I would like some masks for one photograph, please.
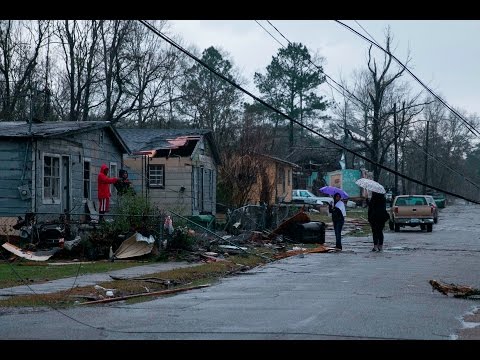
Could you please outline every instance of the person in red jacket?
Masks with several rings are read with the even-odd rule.
[[[111,194],[109,184],[114,184],[121,179],[111,177],[113,178],[108,177],[108,173],[109,169],[106,164],[102,164],[100,172],[98,175],[98,190],[99,208],[99,212],[100,216],[99,217],[102,222],[104,214],[109,211],[110,200]]]

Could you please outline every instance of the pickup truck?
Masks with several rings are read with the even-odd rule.
[[[432,232],[434,221],[434,208],[429,205],[425,195],[398,195],[394,200],[390,210],[390,219],[389,224],[390,230],[394,230],[396,232],[400,231],[400,227],[410,226],[411,227],[420,226],[421,230],[427,230],[427,232]]]

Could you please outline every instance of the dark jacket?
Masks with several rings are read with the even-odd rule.
[[[389,218],[388,212],[386,210],[386,200],[384,195],[377,193],[373,192],[370,200],[368,206],[368,219],[369,223],[378,224],[384,224]]]
[[[115,187],[119,195],[130,194],[135,194],[135,192],[131,185],[131,183],[128,178],[128,173],[126,170],[122,169],[119,172],[119,181],[114,184]]]

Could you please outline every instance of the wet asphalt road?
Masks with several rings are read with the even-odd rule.
[[[458,204],[443,209],[432,233],[421,232],[418,228],[409,228],[398,233],[386,231],[384,253],[371,253],[372,238],[345,237],[343,241],[344,252],[338,253],[309,254],[287,258],[252,270],[243,275],[226,278],[211,287],[131,305],[119,303],[59,310],[45,309],[1,309],[0,314],[0,335],[3,339],[241,339],[456,339],[460,329],[472,324],[463,322],[463,317],[473,311],[480,305],[479,301],[452,298],[433,291],[428,281],[434,279],[444,282],[480,287],[480,206]],[[334,245],[329,239],[327,245]]]

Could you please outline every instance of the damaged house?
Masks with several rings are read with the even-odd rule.
[[[216,215],[216,198],[217,168],[220,163],[219,155],[210,130],[178,129],[118,129],[119,133],[133,152],[123,158],[130,175],[130,179],[137,192],[148,198],[161,209],[171,210],[185,216],[202,215]]]
[[[123,166],[122,155],[128,153],[128,148],[111,123],[103,121],[79,122],[42,122],[33,123],[19,122],[0,122],[0,205],[0,215],[3,225],[14,225],[18,216],[24,216],[28,212],[36,213],[38,220],[58,218],[60,214],[67,214],[72,219],[84,217],[88,199],[97,204],[97,176],[103,163],[110,167],[110,176],[118,176],[118,170]],[[114,205],[116,199],[114,194],[111,200]]]
[[[272,204],[286,202],[291,202],[293,185],[292,178],[294,170],[301,168],[296,164],[271,155],[263,154],[252,154],[257,164],[258,175],[250,191],[248,204],[258,204],[263,203]]]

